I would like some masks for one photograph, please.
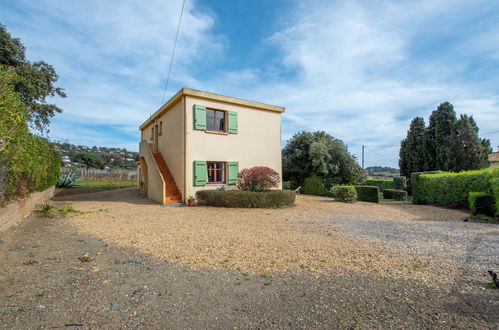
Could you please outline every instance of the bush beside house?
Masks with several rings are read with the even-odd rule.
[[[295,201],[296,193],[291,190],[271,190],[260,192],[251,191],[231,190],[222,191],[214,190],[202,190],[195,193],[198,205],[221,207],[236,208],[279,208],[292,206]]]

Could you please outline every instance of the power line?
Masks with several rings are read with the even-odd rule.
[[[166,91],[168,86],[169,80],[170,75],[173,61],[177,42],[180,27],[184,9],[185,4],[186,0],[183,0],[182,5],[181,11],[178,23],[175,39],[171,58],[167,75],[162,101],[162,104],[165,100]]]
[[[478,135],[487,135],[495,133],[499,133],[499,130],[495,131],[491,131],[480,134]]]

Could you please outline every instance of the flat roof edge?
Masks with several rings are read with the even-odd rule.
[[[179,99],[183,96],[189,96],[231,104],[240,105],[253,108],[267,111],[271,111],[281,113],[285,111],[285,107],[276,106],[259,102],[238,98],[207,92],[192,89],[188,88],[182,88],[146,120],[139,128],[141,130],[145,128],[153,121],[165,112],[172,106],[177,103]]]

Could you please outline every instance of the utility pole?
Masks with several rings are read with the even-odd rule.
[[[364,155],[365,147],[366,146],[362,145],[362,169],[364,169]]]

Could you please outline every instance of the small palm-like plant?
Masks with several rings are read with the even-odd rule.
[[[81,187],[80,185],[76,184],[76,183],[79,178],[75,172],[74,171],[70,171],[70,172],[60,177],[59,181],[56,183],[56,187],[59,188],[77,188]]]
[[[46,216],[50,215],[51,212],[54,208],[55,207],[51,205],[46,202],[45,203],[38,205],[38,210],[37,210],[41,215]]]

